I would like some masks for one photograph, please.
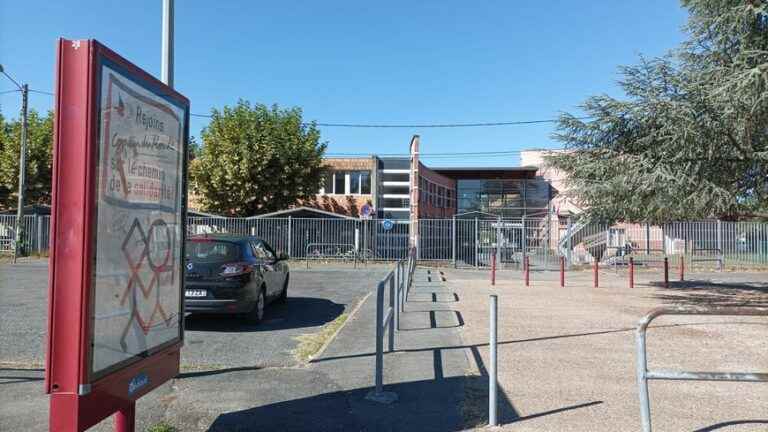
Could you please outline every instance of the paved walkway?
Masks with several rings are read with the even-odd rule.
[[[322,354],[307,365],[290,367],[238,368],[184,373],[138,402],[138,431],[161,421],[175,426],[181,431],[412,431],[454,431],[462,429],[462,407],[469,363],[463,349],[453,349],[461,344],[459,329],[464,323],[460,312],[454,310],[461,300],[444,282],[439,272],[417,269],[415,283],[401,318],[401,328],[396,337],[395,351],[384,355],[384,390],[396,392],[400,399],[386,406],[364,398],[372,390],[374,369],[375,295],[369,296]],[[15,377],[3,386],[7,397],[0,397],[0,430],[45,431],[48,399],[41,391],[41,370],[16,371],[4,370],[2,374]],[[111,421],[107,420],[94,429],[98,431],[112,431]]]

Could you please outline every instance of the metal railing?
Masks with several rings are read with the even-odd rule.
[[[43,254],[47,252],[49,248],[50,215],[24,215],[21,226],[20,247],[22,254]],[[16,215],[0,215],[0,254],[4,254],[13,253],[16,235]]]
[[[652,310],[640,321],[636,333],[637,361],[636,365],[641,413],[642,431],[647,432],[652,431],[648,380],[671,380],[704,381],[755,382],[768,382],[768,373],[714,372],[701,372],[654,370],[648,370],[647,363],[646,334],[648,326],[656,318],[663,315],[708,315],[731,316],[768,316],[768,308],[756,307],[679,307],[659,307]]]
[[[395,268],[386,275],[377,285],[376,299],[375,344],[376,348],[374,378],[375,388],[365,397],[370,400],[383,403],[391,403],[397,400],[397,394],[393,392],[387,392],[383,390],[384,346],[385,333],[388,337],[388,352],[394,351],[395,337],[395,330],[400,331],[400,315],[406,311],[404,307],[413,279],[413,275],[416,267],[415,250],[410,250],[408,260],[400,260],[396,263]],[[385,306],[385,291],[389,291],[388,301]]]
[[[407,258],[412,233],[418,238],[416,258],[420,261],[442,262],[457,267],[490,267],[492,253],[496,253],[498,269],[521,269],[526,256],[534,269],[557,269],[560,256],[564,256],[568,265],[591,264],[596,260],[605,265],[621,262],[630,250],[638,266],[660,262],[663,256],[683,256],[687,268],[725,266],[768,267],[768,222],[687,221],[656,225],[620,223],[605,225],[567,219],[545,214],[534,217],[496,218],[492,216],[466,218],[422,219],[418,220],[418,233],[414,233],[408,220],[398,220],[391,224],[382,219],[294,218],[260,218],[188,217],[187,222],[188,234],[227,233],[260,237],[276,249],[285,252],[293,258],[305,258],[313,252],[307,247],[313,244],[335,244],[352,245],[360,261],[395,261]],[[22,225],[22,248],[28,253],[43,253],[49,249],[50,216],[26,215]],[[0,252],[11,252],[15,235],[15,215],[0,215]]]

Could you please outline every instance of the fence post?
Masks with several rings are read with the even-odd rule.
[[[569,269],[573,265],[572,254],[572,228],[573,228],[572,224],[572,220],[570,215],[567,220],[567,250],[566,250]]]
[[[717,246],[719,254],[719,266],[718,270],[721,271],[724,267],[724,254],[722,238],[722,224],[720,218],[717,221]]]
[[[634,288],[634,261],[633,257],[629,257],[629,288]]]
[[[650,225],[649,223],[645,223],[645,239],[646,251],[646,255],[650,255]]]
[[[497,219],[496,240],[496,247],[495,256],[496,258],[500,257],[501,245],[501,232],[502,219],[500,215]]]
[[[38,255],[42,255],[42,217],[39,216],[39,214],[35,214],[36,228],[36,246],[35,250],[37,251]]]
[[[287,253],[289,257],[292,256],[291,248],[292,244],[292,220],[291,216],[288,216],[288,221],[287,237],[288,235],[287,244]]]
[[[479,266],[479,244],[478,223],[478,218],[475,218],[475,267],[478,268]]]
[[[490,335],[489,346],[490,351],[489,390],[489,426],[497,426],[498,422],[497,417],[497,343],[497,322],[498,300],[497,295],[490,295],[490,308],[489,331]]]
[[[526,257],[527,255],[527,241],[526,222],[526,218],[524,214],[522,217],[522,242],[521,240],[522,252],[523,256]]]
[[[456,254],[456,246],[457,236],[456,225],[456,221],[455,214],[452,219],[452,257],[453,267],[455,268],[457,267]]]

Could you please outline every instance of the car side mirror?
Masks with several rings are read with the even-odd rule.
[[[288,254],[287,254],[284,252],[279,252],[277,255],[277,261],[281,261],[288,260],[289,258]]]

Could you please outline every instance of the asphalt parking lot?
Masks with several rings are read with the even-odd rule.
[[[298,343],[296,336],[313,333],[355,305],[374,289],[376,281],[387,273],[387,267],[370,266],[367,270],[316,268],[308,269],[296,262],[292,267],[288,301],[284,304],[269,304],[262,324],[254,325],[226,316],[189,315],[186,320],[186,339],[181,368],[200,369],[214,369],[238,367],[256,367],[292,366],[298,363],[292,353]],[[48,260],[30,260],[14,264],[0,264],[0,364],[25,368],[42,367],[44,363],[44,348],[47,318]]]

